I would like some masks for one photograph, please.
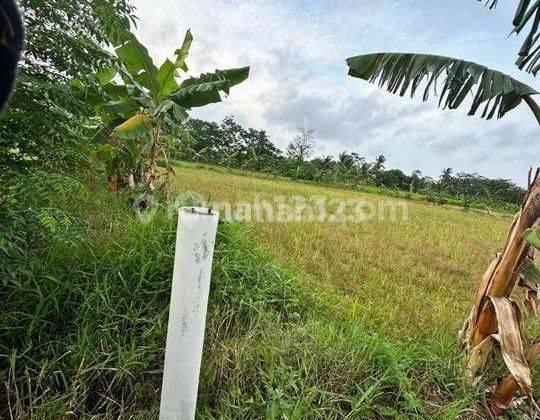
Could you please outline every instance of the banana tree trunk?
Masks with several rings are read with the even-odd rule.
[[[475,303],[471,314],[461,334],[462,342],[470,349],[475,347],[481,343],[488,337],[497,332],[497,320],[495,309],[490,301],[490,297],[504,297],[509,298],[519,279],[521,266],[531,252],[524,239],[524,234],[526,230],[535,226],[540,218],[540,170],[537,170],[534,178],[530,180],[524,203],[520,211],[515,217],[503,252],[498,254],[487,270],[477,288]]]
[[[152,141],[150,155],[147,177],[147,184],[148,188],[152,191],[155,189],[155,185],[157,168],[157,158],[159,150],[159,141],[160,127],[160,123],[158,122],[152,131],[151,136]]]

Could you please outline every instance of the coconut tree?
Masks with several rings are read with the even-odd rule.
[[[468,352],[469,374],[476,375],[485,368],[487,358],[494,347],[500,347],[503,358],[510,372],[499,382],[492,399],[491,411],[495,414],[501,414],[509,405],[518,389],[524,395],[529,396],[532,390],[530,365],[540,350],[540,344],[535,344],[526,352],[524,348],[521,324],[521,311],[510,295],[518,285],[525,289],[526,295],[525,306],[536,312],[537,283],[540,278],[540,272],[533,262],[534,249],[540,247],[538,228],[540,213],[540,169],[534,173],[529,173],[528,190],[521,210],[514,219],[504,250],[498,254],[477,286],[474,306],[460,336]],[[425,102],[440,87],[438,105],[444,108],[455,109],[463,105],[467,97],[473,97],[469,115],[480,113],[482,118],[502,118],[509,112],[522,104],[528,106],[534,118],[540,125],[540,108],[533,98],[538,92],[532,87],[500,72],[472,62],[444,56],[408,53],[375,53],[356,56],[348,59],[349,75],[374,83],[392,93],[414,97],[416,93],[421,93],[421,97]],[[514,32],[518,34],[529,28],[516,63],[518,67],[534,75],[540,70],[540,1],[520,0],[513,22]],[[492,9],[497,5],[498,0],[490,0],[485,3]]]

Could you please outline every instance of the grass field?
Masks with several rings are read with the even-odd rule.
[[[200,383],[197,419],[241,419],[486,418],[485,387],[474,389],[464,379],[462,357],[454,339],[471,303],[473,283],[503,240],[508,223],[507,216],[490,216],[408,201],[408,221],[383,222],[377,218],[361,223],[220,223],[217,238]],[[0,264],[1,282],[0,299],[0,418],[157,418],[159,404],[176,229],[175,212],[161,204],[142,219],[134,213],[132,193],[111,194],[98,185],[38,170],[19,194],[19,210],[0,215],[0,220],[12,228],[0,242],[11,256]],[[175,189],[184,199],[179,205],[189,204],[188,191],[195,191],[214,200],[251,200],[254,193],[269,201],[275,194],[355,198],[371,202],[395,200],[389,197],[321,187],[265,177],[183,165],[177,170]],[[46,201],[37,203],[35,191],[46,191]]]
[[[327,292],[338,309],[357,317],[392,336],[423,338],[454,339],[471,306],[474,283],[483,273],[497,250],[501,248],[510,222],[510,215],[489,215],[409,201],[400,201],[407,208],[408,218],[397,217],[396,221],[390,221],[386,213],[383,221],[377,217],[361,223],[299,222],[253,223],[257,241],[283,264],[295,268],[314,290]],[[178,170],[174,185],[182,190],[193,191],[212,201],[253,202],[254,195],[271,202],[274,196],[325,196],[328,202],[337,199],[359,199],[375,205],[397,202],[390,197],[329,188],[277,179],[230,173],[224,170],[183,165]]]

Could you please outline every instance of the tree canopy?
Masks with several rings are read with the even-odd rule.
[[[0,124],[0,173],[5,175],[10,168],[21,168],[40,162],[52,167],[61,167],[69,162],[85,159],[81,149],[85,142],[84,120],[93,113],[92,105],[79,95],[73,78],[85,78],[111,61],[112,57],[104,47],[111,44],[109,34],[135,23],[134,10],[127,0],[86,0],[74,2],[59,0],[21,0],[20,4],[27,29],[26,48],[21,59],[21,66],[17,84],[10,106]]]

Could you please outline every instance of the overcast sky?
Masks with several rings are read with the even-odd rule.
[[[516,109],[501,120],[486,121],[476,117],[466,117],[468,107],[455,111],[437,110],[436,100],[425,103],[396,96],[347,75],[346,58],[358,54],[383,51],[426,52],[468,59],[508,73],[527,83],[540,87],[540,82],[516,69],[513,63],[522,38],[507,37],[516,1],[501,2],[498,10],[490,11],[474,0],[349,0],[345,1],[297,0],[135,0],[140,21],[137,33],[159,64],[181,44],[185,31],[191,27],[194,39],[188,64],[193,75],[219,68],[251,66],[251,76],[244,84],[234,87],[226,101],[191,112],[192,116],[217,121],[232,114],[243,124],[267,131],[275,144],[284,149],[300,125],[318,130],[317,155],[336,154],[344,150],[354,151],[370,159],[382,153],[388,158],[387,167],[401,169],[408,173],[416,169],[436,178],[445,167],[453,167],[455,171],[475,172],[488,177],[507,178],[523,185],[528,167],[540,163],[540,133],[526,105]]]

